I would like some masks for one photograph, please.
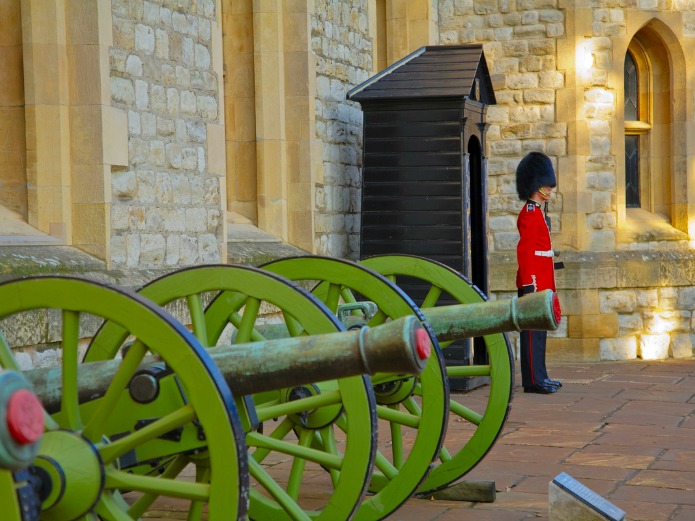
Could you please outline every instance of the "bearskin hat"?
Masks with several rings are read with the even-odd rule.
[[[516,173],[516,186],[519,199],[524,200],[528,199],[541,187],[545,186],[556,187],[556,178],[550,158],[544,154],[539,152],[530,152],[522,159],[517,168]]]

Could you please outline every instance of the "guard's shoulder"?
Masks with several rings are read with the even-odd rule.
[[[540,205],[536,203],[528,200],[524,208],[525,213],[526,212],[533,212],[537,210],[535,209],[540,209]]]

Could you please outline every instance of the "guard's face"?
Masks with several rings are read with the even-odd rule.
[[[540,195],[543,201],[546,201],[550,199],[552,192],[553,188],[549,186],[544,186],[539,188],[538,192]]]

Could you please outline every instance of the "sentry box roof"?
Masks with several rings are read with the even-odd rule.
[[[459,99],[466,98],[489,106],[496,103],[482,45],[443,45],[422,47],[351,90],[347,94],[347,99],[362,103],[404,100],[420,100],[450,98]]]

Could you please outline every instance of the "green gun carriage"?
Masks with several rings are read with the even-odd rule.
[[[259,486],[251,489],[250,514],[253,519],[381,519],[395,510],[416,491],[430,469],[440,447],[432,445],[431,431],[438,433],[446,429],[446,384],[441,354],[434,349],[427,367],[419,378],[383,372],[373,376],[370,381],[347,379],[306,386],[299,392],[295,389],[254,395],[253,403],[265,432],[249,432],[247,443],[252,451],[251,476]],[[355,301],[348,295],[346,300],[339,295],[335,302],[319,291],[302,301],[292,301],[287,293],[289,288],[287,278],[299,280],[336,277],[340,284],[360,288],[378,302],[377,325],[402,316],[418,315],[418,309],[401,291],[386,279],[358,264],[313,257],[278,262],[284,266],[290,263],[302,274],[280,272],[281,278],[265,277],[249,267],[215,266],[192,268],[170,274],[147,285],[139,292],[160,305],[185,307],[195,333],[204,345],[214,345],[230,323],[236,330],[234,342],[319,333],[346,328],[337,318],[339,303]],[[475,335],[519,329],[523,326],[550,329],[557,328],[557,318],[552,309],[553,295],[545,294],[527,301],[516,317],[516,299],[506,303],[481,303],[488,308],[470,311],[463,321],[474,325],[458,333]],[[396,465],[389,463],[393,449],[376,451],[376,457],[365,451],[342,454],[335,443],[344,443],[353,449],[364,439],[365,426],[356,414],[351,419],[343,413],[372,391],[376,394],[378,415],[396,431],[402,426],[418,431],[419,446],[403,448],[396,433],[390,438],[396,448]],[[378,471],[371,480],[347,478],[347,474],[330,469],[330,479],[321,504],[313,492],[312,465],[328,469],[321,462],[321,452],[340,456],[348,465],[367,468],[374,457]],[[504,342],[505,352],[495,355],[507,364],[507,376],[498,387],[507,392],[501,414],[506,418],[511,383],[508,347]],[[265,472],[279,459],[290,461],[289,479],[281,480]],[[280,323],[270,324],[260,318],[270,306],[281,316]],[[368,273],[364,287],[350,278],[349,270],[357,270],[361,279]],[[423,380],[431,391],[422,393],[425,397],[412,397],[416,385],[421,390]],[[288,442],[308,446],[312,453],[305,454],[289,446]],[[216,295],[206,308],[203,304],[203,296],[211,292]],[[403,400],[412,411],[403,413],[398,410]],[[456,323],[461,321],[455,314],[445,318]],[[421,400],[439,405],[421,407]],[[406,449],[415,458],[401,457]],[[429,330],[430,339],[436,343],[435,333]],[[491,372],[489,367],[475,371]],[[367,486],[370,493],[362,500]],[[316,306],[317,299],[325,305]]]
[[[250,490],[247,445],[249,410],[239,413],[228,384],[242,395],[272,390],[281,385],[292,388],[305,382],[385,370],[420,372],[429,353],[429,342],[417,321],[394,323],[392,327],[273,341],[204,349],[195,337],[168,313],[139,295],[92,281],[63,277],[39,277],[0,284],[0,318],[7,321],[22,316],[62,347],[60,367],[37,368],[21,372],[44,403],[38,414],[46,428],[39,440],[0,438],[4,453],[15,453],[15,457],[0,459],[0,499],[6,521],[97,519],[121,521],[141,518],[162,499],[174,498],[187,504],[188,519],[246,519]],[[15,374],[21,370],[8,341],[3,337],[0,342],[0,366]],[[83,359],[85,332],[96,319],[106,321],[95,334]],[[325,457],[322,462],[329,468],[343,469],[338,458]],[[193,463],[196,475],[184,476]],[[367,429],[368,446],[374,436]],[[19,449],[37,451],[26,456]],[[16,422],[5,422],[8,431]],[[374,423],[368,416],[361,421]]]
[[[61,370],[28,372],[53,414],[44,413],[48,432],[59,441],[54,446],[74,445],[76,463],[61,462],[60,470],[73,477],[86,461],[104,477],[97,487],[64,487],[70,501],[62,498],[49,508],[43,508],[41,519],[67,519],[64,509],[86,511],[79,519],[138,519],[163,496],[189,501],[188,519],[249,518],[254,519],[382,519],[399,507],[425,479],[434,459],[441,456],[441,432],[446,428],[446,416],[435,416],[450,406],[436,334],[425,322],[410,347],[409,366],[397,366],[393,355],[348,368],[345,356],[329,371],[323,361],[306,371],[299,370],[302,380],[283,380],[277,376],[288,363],[288,354],[269,356],[277,372],[262,372],[255,357],[230,379],[229,373],[242,366],[240,352],[252,341],[271,348],[270,336],[295,337],[290,352],[301,352],[300,345],[323,343],[324,333],[337,332],[357,340],[379,331],[399,316],[423,319],[421,312],[398,288],[378,273],[356,264],[339,262],[338,274],[328,274],[309,257],[300,271],[322,282],[311,294],[271,271],[239,266],[207,266],[185,269],[157,280],[140,289],[140,297],[85,281],[56,279],[20,283],[0,285],[0,298],[7,289],[10,302],[22,302],[0,309],[0,318],[25,309],[49,307],[61,310],[63,327],[58,336],[65,352]],[[493,334],[525,327],[557,328],[551,295],[540,295],[534,300],[485,303],[482,308],[463,307],[432,322],[459,335]],[[375,327],[348,332],[336,315],[355,299],[358,295],[376,300]],[[388,424],[395,444],[401,427],[415,429],[420,447],[397,447],[389,453],[377,446],[377,417]],[[96,332],[80,365],[80,313],[99,316],[107,322]],[[321,502],[308,493],[310,466],[319,470],[329,484]],[[6,341],[0,349],[0,366],[18,368]],[[196,338],[157,306],[184,315]],[[83,367],[99,367],[91,380],[107,382],[107,387],[85,383]],[[230,324],[235,329],[233,345],[219,346]],[[430,342],[435,346],[422,373],[422,358]],[[356,282],[351,278],[355,268],[361,276],[370,282]],[[14,478],[14,489],[26,489],[30,485]],[[423,457],[410,457],[423,447],[430,452]],[[0,496],[8,473],[0,471]],[[262,318],[275,312],[276,325]],[[434,428],[421,427],[425,420],[434,420]],[[394,484],[405,483],[411,490],[399,490]],[[192,385],[198,392],[181,392]],[[55,466],[42,464],[49,474]],[[350,320],[360,311],[348,311]],[[379,509],[374,498],[385,501]],[[225,386],[231,383],[234,399]],[[54,431],[69,432],[55,437]],[[18,298],[27,292],[31,299]]]
[[[445,487],[463,476],[479,462],[494,444],[508,415],[513,393],[513,355],[505,332],[526,329],[554,330],[559,326],[560,314],[557,295],[549,291],[540,293],[525,301],[516,298],[503,302],[487,302],[481,292],[459,273],[437,262],[421,257],[402,255],[384,255],[356,263],[340,259],[312,256],[281,259],[265,264],[263,268],[295,281],[313,285],[312,292],[338,316],[346,305],[373,303],[376,312],[365,314],[364,325],[374,326],[399,317],[414,315],[425,324],[435,346],[428,365],[418,378],[394,378],[392,374],[372,377],[377,401],[382,437],[370,488],[370,494],[361,504],[355,519],[365,521],[383,519],[414,494],[423,494]],[[489,364],[454,368],[445,367],[439,346],[446,347],[452,340],[482,336],[489,356]],[[476,410],[449,396],[448,377],[454,374],[459,377],[487,376],[491,380],[488,401]],[[417,279],[430,287],[419,307],[397,284],[400,278]],[[445,437],[450,416],[469,425],[470,436],[461,444],[447,443]],[[440,299],[444,294],[463,304],[481,304],[481,308],[463,312],[463,308],[440,308]],[[414,440],[405,446],[403,440],[407,438]],[[515,311],[518,303],[524,312]]]

